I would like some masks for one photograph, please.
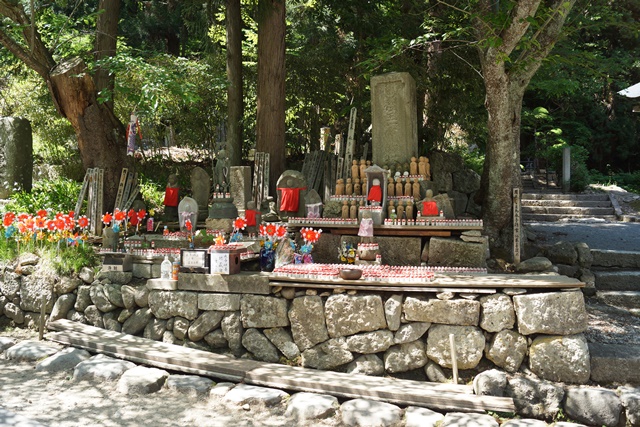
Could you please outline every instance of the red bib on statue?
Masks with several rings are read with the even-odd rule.
[[[277,188],[281,193],[280,211],[293,212],[297,212],[299,208],[299,192],[307,187],[302,188]]]
[[[439,215],[439,211],[437,205],[437,203],[433,201],[427,201],[423,202],[422,212],[422,216],[435,216]]]
[[[179,192],[179,188],[170,187],[166,187],[165,195],[163,205],[173,207],[178,206]]]
[[[249,209],[245,210],[245,218],[247,226],[251,227],[252,226],[256,226],[256,215],[257,211],[255,210],[254,210]]]

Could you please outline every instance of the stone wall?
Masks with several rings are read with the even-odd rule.
[[[587,316],[581,291],[529,293],[508,289],[495,294],[411,293],[377,293],[336,290],[325,292],[309,289],[271,287],[266,277],[258,275],[212,276],[182,273],[176,290],[175,282],[159,280],[134,281],[131,273],[101,272],[96,277],[86,268],[78,277],[51,280],[32,274],[22,265],[22,275],[10,267],[4,268],[0,285],[0,319],[18,325],[32,326],[36,324],[43,295],[49,320],[65,318],[107,329],[212,351],[250,357],[269,362],[297,363],[305,367],[380,375],[386,374],[438,381],[451,376],[450,334],[454,335],[459,370],[468,370],[470,376],[489,367],[497,367],[511,374],[525,367],[544,380],[578,384],[585,384],[590,378],[590,359],[584,332],[587,326]]]

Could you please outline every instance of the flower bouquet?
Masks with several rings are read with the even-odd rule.
[[[247,220],[241,217],[237,217],[233,223],[233,230],[228,243],[238,242],[242,240],[242,230],[246,229],[247,224]]]
[[[287,231],[285,225],[269,223],[267,224],[261,224],[259,228],[259,234],[262,239],[260,253],[260,262],[261,270],[271,272],[275,267],[276,253],[276,249],[281,239],[287,236]]]
[[[341,246],[338,250],[338,255],[341,262],[349,264],[354,264],[356,259],[357,252],[355,247],[351,243],[343,242]]]
[[[300,248],[299,253],[296,258],[296,263],[300,263],[300,261],[306,263],[313,263],[311,253],[313,246],[319,239],[323,229],[314,230],[313,228],[303,228],[300,230],[300,234],[304,242],[304,243]]]

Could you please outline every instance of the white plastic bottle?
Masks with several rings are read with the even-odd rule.
[[[166,254],[163,261],[161,264],[161,278],[164,279],[171,279],[172,269],[172,264],[167,255]]]

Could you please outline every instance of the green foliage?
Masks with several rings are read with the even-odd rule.
[[[78,246],[64,246],[60,248],[53,246],[48,246],[43,249],[40,254],[43,258],[47,258],[53,266],[57,274],[62,275],[68,275],[79,272],[84,267],[88,267],[93,268],[99,265],[99,258],[94,249],[93,245],[80,245]]]
[[[616,185],[628,191],[636,193],[640,193],[640,171],[636,171],[631,173],[623,172],[607,174],[603,174],[596,170],[591,170],[590,173],[592,182],[604,185]]]
[[[582,192],[588,187],[591,182],[591,180],[588,169],[584,163],[577,163],[573,162],[571,169],[570,190],[573,192]]]
[[[141,178],[139,183],[140,187],[140,192],[146,204],[148,213],[152,210],[158,212],[163,209],[164,193],[164,186],[162,186],[144,178]]]
[[[11,261],[17,258],[18,254],[18,248],[15,239],[6,239],[3,233],[0,237],[0,260],[5,261]]]
[[[80,192],[81,184],[68,178],[61,177],[61,178],[50,180],[44,179],[35,182],[31,192],[21,191],[14,193],[11,197],[10,202],[3,207],[4,211],[35,214],[39,209],[44,209],[54,212],[68,212],[74,209]]]

